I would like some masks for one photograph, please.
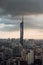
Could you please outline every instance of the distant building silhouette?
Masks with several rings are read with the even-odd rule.
[[[20,42],[23,46],[23,19],[22,17],[22,22],[20,24]]]

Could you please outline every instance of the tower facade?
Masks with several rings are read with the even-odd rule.
[[[22,17],[22,22],[20,24],[20,42],[23,46],[23,19]]]

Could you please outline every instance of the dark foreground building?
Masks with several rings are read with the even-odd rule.
[[[27,61],[20,61],[20,65],[28,65]]]

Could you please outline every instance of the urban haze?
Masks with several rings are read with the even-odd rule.
[[[43,65],[43,0],[0,0],[0,65]]]

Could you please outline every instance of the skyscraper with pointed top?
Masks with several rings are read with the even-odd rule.
[[[20,24],[20,42],[23,46],[23,16],[22,18],[22,22]]]

